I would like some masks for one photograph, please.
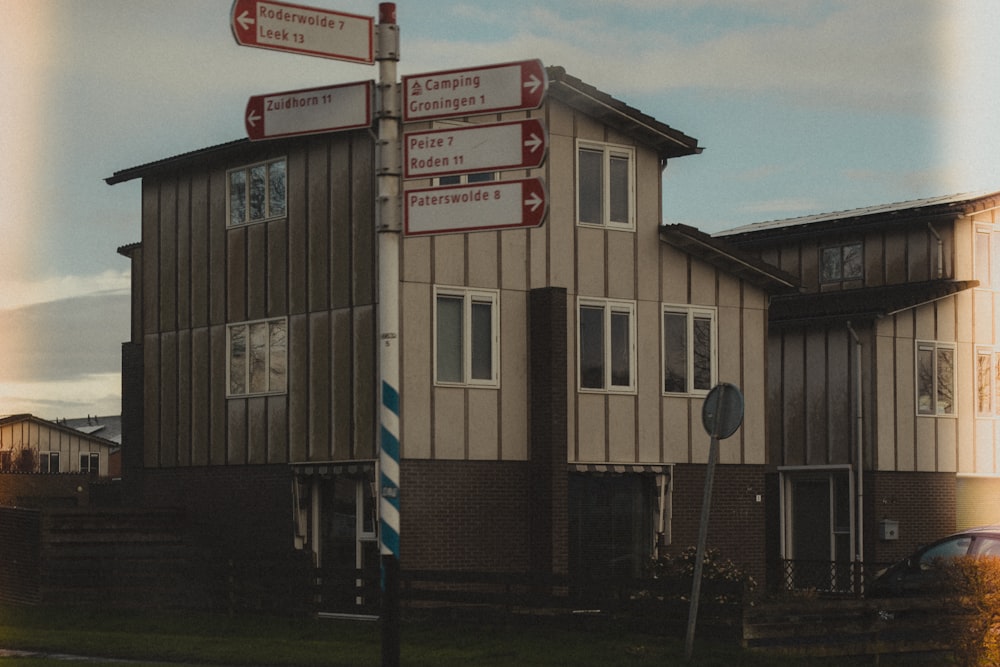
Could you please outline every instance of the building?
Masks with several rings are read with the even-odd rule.
[[[789,586],[842,590],[856,585],[850,569],[855,560],[870,569],[906,556],[915,547],[963,527],[1000,521],[1000,384],[1000,243],[997,228],[1000,192],[935,198],[745,226],[722,233],[718,237],[797,277],[804,293],[776,296],[771,304],[768,358],[769,460],[778,468],[774,485],[781,499],[774,518],[770,554],[784,562]]]
[[[709,440],[701,424],[701,402],[716,382],[728,381],[744,389],[744,424],[723,446],[709,542],[759,575],[763,572],[768,427],[765,415],[768,303],[772,294],[796,289],[791,276],[688,227],[662,225],[662,172],[669,160],[700,153],[697,141],[556,68],[548,68],[549,94],[539,110],[406,126],[408,130],[528,117],[542,119],[548,132],[548,160],[526,175],[543,177],[548,192],[549,214],[540,228],[404,237],[399,252],[401,391],[401,568],[585,574],[640,574],[660,547],[681,549],[696,542]],[[375,503],[377,352],[373,136],[366,130],[260,142],[238,141],[119,171],[109,184],[142,178],[142,241],[119,249],[133,264],[132,336],[124,349],[123,431],[127,450],[143,454],[124,461],[124,479],[143,505],[186,507],[194,527],[223,557],[306,558],[316,567],[370,567],[378,561]],[[494,182],[511,174],[485,173],[454,177],[461,182]],[[427,179],[406,182],[406,190],[443,183]]]

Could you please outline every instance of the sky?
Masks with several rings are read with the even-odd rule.
[[[1000,1],[990,0],[398,0],[401,75],[540,58],[698,140],[704,153],[671,161],[664,174],[664,223],[685,223],[710,233],[750,223],[963,192],[1000,191],[1000,67],[995,48],[1000,28]],[[0,314],[0,415],[27,412],[49,419],[120,413],[120,344],[129,338],[129,263],[115,249],[140,240],[140,182],[108,186],[103,180],[117,171],[245,136],[242,115],[248,96],[379,78],[376,67],[239,46],[230,27],[231,0],[0,0],[0,151],[6,170],[0,181]],[[366,16],[378,16],[377,0],[298,0],[297,4]]]

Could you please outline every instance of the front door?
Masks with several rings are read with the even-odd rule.
[[[850,470],[842,468],[829,470],[803,471],[784,473],[784,498],[786,582],[790,588],[830,591],[850,591],[852,585],[851,568],[854,539],[853,530],[853,504]]]
[[[379,565],[376,529],[377,523],[372,481],[369,475],[357,476],[338,475],[320,482],[319,540],[318,564],[323,576],[323,608],[328,611],[348,612],[361,607],[370,607],[377,604],[377,574]]]

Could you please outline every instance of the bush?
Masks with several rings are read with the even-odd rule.
[[[946,604],[951,622],[946,625],[951,634],[955,658],[958,664],[969,666],[1000,665],[1000,557],[962,557],[955,559],[944,568],[945,581],[954,595],[948,597]]]
[[[729,603],[740,602],[744,593],[751,593],[756,587],[756,582],[744,569],[729,559],[722,557],[718,550],[709,548],[705,550],[702,569],[703,595],[715,589],[714,602]],[[661,580],[671,580],[688,583],[688,594],[690,590],[690,583],[693,579],[697,549],[693,546],[676,553],[666,553],[652,560],[651,569],[653,578]],[[683,599],[688,599],[686,594]]]

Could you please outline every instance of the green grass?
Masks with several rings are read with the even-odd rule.
[[[147,665],[182,662],[191,665],[266,665],[283,666],[378,667],[381,663],[381,635],[378,623],[259,615],[218,615],[197,613],[0,607],[0,648],[134,660]],[[604,619],[503,618],[484,621],[409,616],[401,628],[401,664],[407,667],[489,667],[614,666],[635,667],[672,665],[774,667],[816,664],[875,664],[870,662],[833,663],[788,659],[742,651],[734,639],[713,641],[710,633],[696,642],[692,662],[685,663],[683,637],[639,633],[621,622]],[[43,657],[0,657],[2,667],[24,664],[33,667],[74,664]]]

